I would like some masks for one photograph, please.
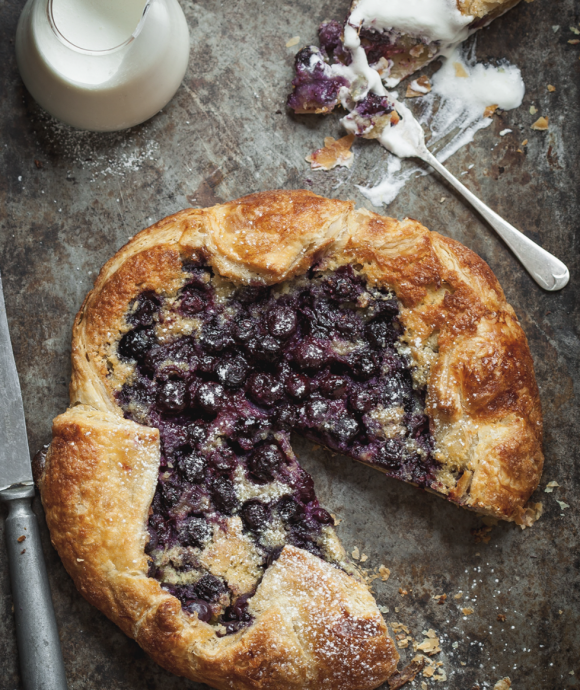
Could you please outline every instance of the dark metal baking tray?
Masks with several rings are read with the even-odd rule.
[[[313,475],[321,499],[342,521],[337,529],[347,549],[367,554],[366,567],[388,566],[392,573],[387,582],[373,582],[379,604],[390,609],[384,618],[405,624],[414,639],[423,640],[422,631],[432,628],[440,635],[442,652],[435,657],[449,680],[418,678],[414,685],[457,690],[491,687],[501,678],[510,677],[515,690],[575,688],[580,684],[578,418],[580,269],[578,243],[578,178],[580,45],[569,44],[580,19],[580,5],[573,0],[523,2],[477,36],[479,59],[506,58],[521,67],[527,90],[522,107],[495,118],[493,124],[447,162],[455,175],[475,165],[462,179],[496,211],[570,265],[571,284],[557,294],[542,292],[488,227],[434,175],[410,182],[384,214],[417,218],[430,228],[463,242],[485,259],[496,273],[527,334],[533,355],[544,408],[546,466],[536,498],[544,503],[545,514],[531,530],[502,523],[486,533],[481,518],[296,439],[296,447],[305,466]],[[354,168],[312,173],[303,158],[327,137],[341,134],[337,117],[289,117],[284,105],[295,51],[315,39],[318,22],[346,16],[347,0],[261,2],[256,0],[181,2],[191,29],[191,62],[182,88],[160,115],[128,132],[102,135],[74,132],[50,119],[36,106],[19,79],[14,56],[14,34],[22,2],[0,2],[0,163],[0,260],[14,349],[21,379],[31,450],[50,440],[51,419],[67,407],[71,322],[100,267],[131,235],[157,219],[188,206],[206,206],[261,189],[305,187],[327,196],[354,199],[359,205],[372,208],[354,185],[378,181],[385,166],[385,152],[373,141],[356,142]],[[165,690],[204,687],[167,674],[78,594],[52,547],[43,522],[44,545],[71,690]],[[0,689],[13,690],[20,686],[7,564],[0,556]],[[531,104],[551,119],[549,132],[532,132]],[[550,494],[542,491],[550,480],[561,485]],[[288,49],[285,42],[298,34],[301,43]],[[404,660],[413,657],[411,645],[400,652]],[[530,140],[523,153],[517,152],[523,139]],[[499,138],[502,129],[511,128],[514,134]],[[432,597],[447,594],[443,605]]]

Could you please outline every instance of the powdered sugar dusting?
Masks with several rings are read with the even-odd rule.
[[[51,151],[66,164],[74,164],[74,168],[89,171],[93,180],[104,177],[123,177],[127,174],[139,171],[146,163],[160,160],[160,148],[157,141],[144,135],[143,128],[135,128],[122,132],[106,133],[77,130],[53,118],[43,111],[39,116],[42,122],[42,135],[46,148]]]

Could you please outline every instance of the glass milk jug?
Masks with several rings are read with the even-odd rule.
[[[187,23],[177,0],[28,0],[19,19],[16,37],[16,55],[21,76],[27,88],[36,101],[54,117],[74,127],[96,131],[115,131],[136,125],[150,118],[166,105],[180,85],[188,65],[189,39]]]

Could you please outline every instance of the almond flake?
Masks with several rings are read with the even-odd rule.
[[[526,146],[528,143],[528,139],[525,139],[521,144],[522,146]]]
[[[557,502],[562,510],[563,510],[570,507],[569,504],[566,503],[562,501],[557,500]]]
[[[295,36],[288,40],[285,45],[288,48],[292,47],[298,44],[300,40],[300,36]]]
[[[545,131],[548,129],[549,123],[549,118],[547,117],[540,117],[537,121],[532,124],[531,127],[534,130],[541,131]]]

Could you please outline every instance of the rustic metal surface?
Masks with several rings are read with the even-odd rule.
[[[436,657],[449,680],[418,679],[414,684],[458,690],[491,687],[502,677],[510,677],[516,690],[578,688],[580,672],[578,462],[579,277],[577,176],[580,47],[568,43],[580,18],[580,5],[573,0],[523,2],[478,37],[479,59],[505,57],[521,67],[527,89],[523,106],[500,117],[447,163],[455,175],[475,165],[462,179],[492,207],[570,265],[571,285],[556,295],[541,291],[502,244],[434,175],[411,182],[385,212],[398,218],[409,214],[434,229],[462,241],[486,259],[499,278],[529,338],[544,406],[546,468],[536,498],[544,503],[545,514],[536,526],[526,531],[505,523],[492,528],[489,543],[477,543],[471,531],[483,526],[479,518],[343,458],[333,457],[297,439],[296,450],[314,476],[320,499],[343,520],[338,530],[349,552],[357,546],[371,569],[383,563],[393,571],[388,582],[374,581],[379,604],[390,607],[385,619],[404,623],[417,640],[428,627],[440,634],[442,651]],[[261,2],[257,0],[182,2],[191,31],[190,69],[175,99],[154,119],[123,134],[99,135],[74,132],[45,116],[26,92],[16,71],[13,40],[21,2],[0,2],[0,159],[0,262],[17,365],[20,372],[31,450],[49,441],[51,419],[67,406],[71,322],[98,269],[130,236],[153,221],[187,206],[205,206],[261,189],[306,187],[325,195],[353,199],[372,209],[354,185],[378,181],[385,166],[384,153],[375,142],[357,142],[354,169],[311,174],[303,157],[322,144],[323,137],[341,133],[336,118],[289,117],[284,106],[295,48],[285,48],[286,40],[299,34],[301,45],[314,39],[319,20],[346,15],[347,0]],[[52,547],[43,522],[44,545],[71,690],[204,688],[177,678],[160,669],[130,640],[79,596]],[[6,560],[0,555],[0,689],[15,690],[20,684]],[[550,132],[532,132],[531,103],[550,118]],[[542,490],[550,480],[561,484],[552,494]],[[441,606],[431,597],[445,593],[448,599]],[[525,138],[530,139],[524,155],[516,150]],[[413,656],[411,649],[401,649],[403,659]],[[513,134],[499,138],[503,128],[513,129]]]

